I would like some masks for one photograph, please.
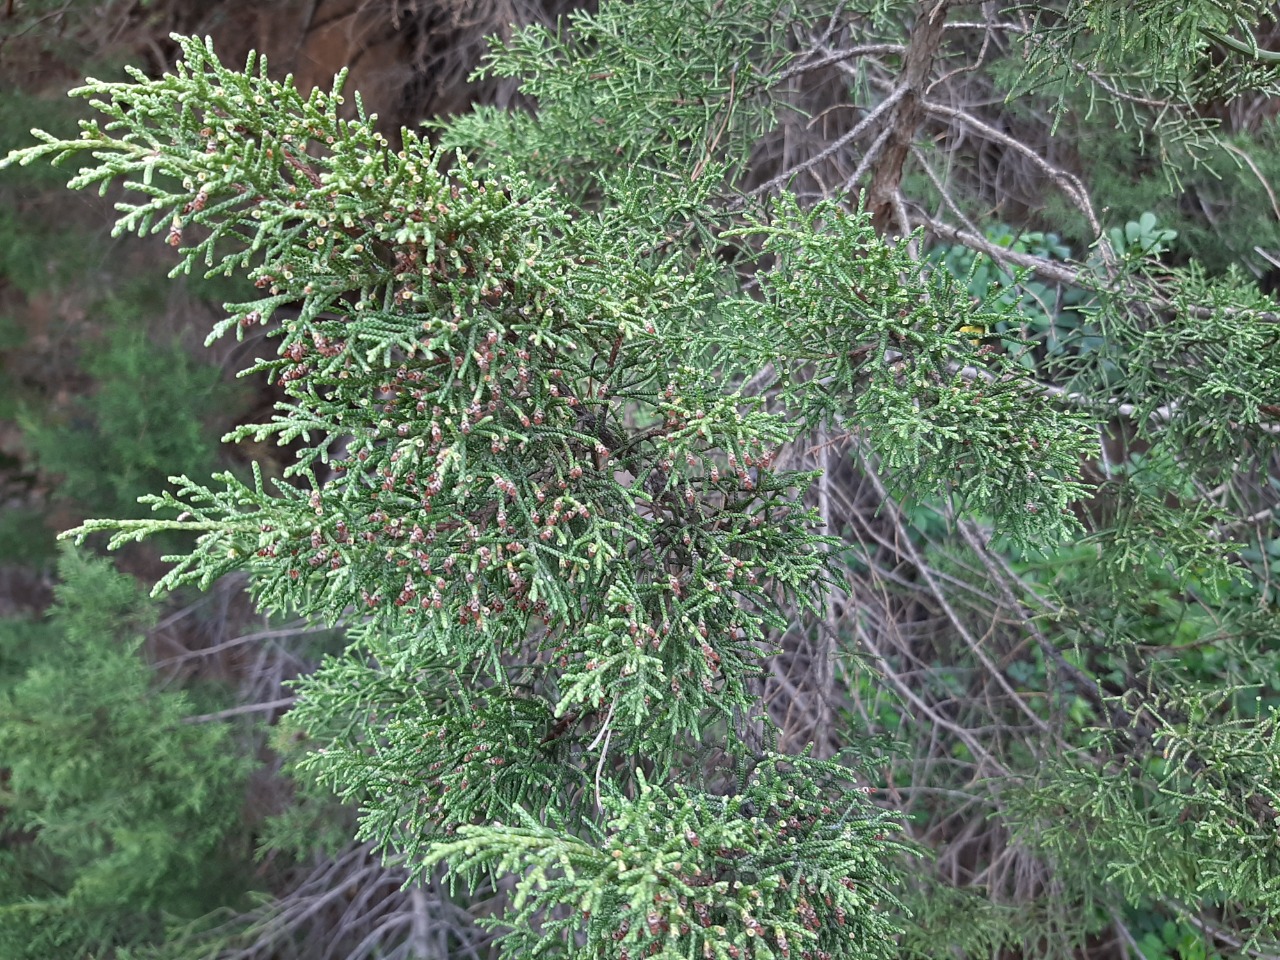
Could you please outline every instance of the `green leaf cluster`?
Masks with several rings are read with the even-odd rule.
[[[7,685],[0,693],[0,755],[5,756],[6,774],[0,797],[5,845],[0,885],[0,953],[16,960],[107,955],[115,948],[162,938],[166,915],[195,916],[236,897],[244,882],[235,874],[232,840],[238,829],[244,782],[253,764],[234,749],[225,725],[186,723],[191,706],[183,692],[157,689],[139,649],[152,609],[132,579],[68,549],[63,552],[54,608],[48,621],[0,620]]]

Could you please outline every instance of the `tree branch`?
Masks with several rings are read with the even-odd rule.
[[[882,157],[873,174],[867,207],[871,211],[875,228],[883,235],[895,221],[894,196],[899,191],[906,161],[915,139],[915,133],[925,117],[923,95],[925,84],[942,41],[948,0],[922,0],[912,27],[898,88],[903,92],[890,123],[891,132]]]

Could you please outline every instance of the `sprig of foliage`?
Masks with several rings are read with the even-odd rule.
[[[718,795],[677,785],[664,789],[651,784],[637,771],[639,790],[632,799],[614,795],[603,800],[608,819],[588,838],[576,838],[521,812],[517,825],[462,828],[456,841],[438,846],[427,863],[448,859],[454,871],[470,878],[523,870],[514,901],[516,929],[503,940],[508,951],[519,956],[654,956],[668,958],[815,958],[885,955],[892,950],[897,926],[890,913],[898,905],[890,891],[895,879],[884,858],[898,845],[888,839],[897,828],[892,818],[865,801],[838,764],[767,754],[760,762],[742,770],[735,791]],[[557,918],[551,909],[567,904],[577,913]],[[585,935],[579,944],[571,939],[578,929]]]
[[[421,864],[436,854],[439,831],[511,819],[534,799],[581,832],[595,821],[583,794],[622,796],[617,774],[643,763],[656,784],[704,750],[697,743],[714,723],[727,734],[753,704],[748,685],[785,610],[811,605],[825,579],[825,543],[796,497],[812,477],[773,468],[777,450],[794,429],[693,364],[700,316],[715,295],[715,264],[635,242],[635,216],[575,213],[519,176],[482,171],[404,134],[404,149],[392,155],[356,101],[356,120],[339,120],[340,88],[304,99],[252,57],[244,73],[223,68],[207,43],[181,39],[184,61],[171,76],[128,84],[91,83],[81,90],[109,120],[85,123],[80,141],[53,140],[14,156],[22,162],[92,155],[73,186],[124,184],[149,199],[121,202],[118,229],[167,233],[186,271],[202,263],[210,275],[245,271],[265,293],[233,306],[213,336],[269,321],[287,303],[298,315],[280,323],[278,358],[258,362],[287,393],[272,424],[244,427],[231,436],[297,444],[300,460],[269,490],[257,469],[249,483],[223,473],[218,489],[177,477],[178,490],[147,500],[174,520],[92,521],[72,533],[115,530],[112,546],[176,528],[200,535],[158,588],[207,583],[231,569],[249,569],[260,606],[349,619],[355,601],[367,623],[351,651],[305,684],[298,716],[329,742],[309,762],[315,773],[368,803],[362,831]],[[548,763],[546,744],[568,736],[574,765]],[[871,942],[889,921],[859,918]],[[427,699],[404,687],[433,686]]]

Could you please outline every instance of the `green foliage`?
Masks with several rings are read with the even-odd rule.
[[[573,814],[560,777],[632,769],[642,757],[659,783],[694,750],[708,725],[744,715],[769,630],[786,626],[779,607],[804,607],[823,581],[823,540],[791,492],[811,478],[772,469],[774,452],[790,430],[755,401],[725,391],[707,371],[680,361],[694,353],[698,314],[713,297],[714,263],[635,245],[633,217],[574,214],[518,177],[483,174],[464,158],[449,161],[406,132],[404,151],[389,155],[357,105],[357,121],[337,120],[338,91],[303,99],[252,61],[244,74],[228,70],[202,44],[184,40],[185,65],[162,80],[88,86],[111,120],[105,131],[86,123],[80,142],[51,141],[22,158],[94,150],[105,164],[74,179],[79,187],[122,176],[151,200],[121,204],[120,229],[167,230],[189,269],[202,259],[213,274],[246,269],[266,294],[236,306],[215,333],[262,322],[287,301],[301,301],[300,316],[283,324],[279,359],[262,364],[289,394],[274,422],[236,434],[301,443],[296,486],[247,484],[222,474],[217,492],[182,478],[179,492],[152,500],[183,517],[125,525],[115,542],[182,528],[201,536],[162,584],[207,583],[230,568],[249,567],[260,604],[340,617],[354,599],[370,613],[353,653],[306,684],[299,714],[321,735],[338,724],[356,743],[316,751],[311,767],[343,789],[375,795],[362,829],[421,862],[437,829],[460,822],[508,820],[531,798]],[[574,732],[576,764],[539,766],[539,745],[557,737]],[[388,719],[364,701],[386,677],[395,708]],[[408,751],[428,730],[444,737],[447,758]],[[882,941],[885,921],[859,918],[865,932],[845,946]],[[573,727],[585,714],[598,717],[601,731],[589,745]],[[403,681],[430,684],[435,702],[406,698]],[[453,766],[435,781],[443,801],[434,809],[430,762]],[[412,810],[398,801],[396,787],[419,783]],[[655,425],[631,430],[628,417]]]
[[[1117,255],[1135,257],[1156,256],[1167,251],[1171,242],[1177,238],[1177,231],[1165,228],[1158,228],[1155,215],[1147,211],[1136,221],[1128,221],[1122,231],[1119,227],[1108,230],[1108,237]]]
[[[544,815],[551,806],[564,804],[563,792],[582,783],[581,773],[568,763],[567,744],[541,742],[558,727],[551,702],[511,689],[466,690],[458,684],[456,660],[440,658],[433,664],[416,657],[414,672],[397,676],[370,667],[366,661],[371,640],[382,661],[388,659],[388,645],[366,635],[356,654],[324,662],[317,672],[300,681],[302,699],[290,718],[320,744],[298,762],[300,771],[313,771],[366,809],[359,835],[417,858],[420,850],[463,825],[510,817],[513,806]],[[570,713],[560,734],[570,734],[577,716]]]
[[[1167,83],[1176,80],[1175,69],[1184,65],[1209,39],[1238,30],[1252,38],[1252,28],[1266,12],[1266,4],[1259,2],[1226,3],[1221,0],[1202,0],[1192,3],[1155,0],[1137,7],[1125,8],[1114,2],[1096,2],[1071,5],[1066,12],[1068,33],[1087,31],[1097,45],[1091,63],[1096,66],[1118,61],[1130,62],[1145,59],[1162,71]]]
[[[990,298],[975,308],[967,292],[945,274],[913,260],[906,245],[891,248],[875,235],[866,216],[848,216],[834,203],[821,203],[805,211],[785,197],[773,222],[752,227],[774,265],[759,274],[761,298],[725,304],[722,340],[749,371],[772,365],[779,375],[783,395],[805,425],[831,424],[861,429],[895,475],[903,494],[917,498],[952,492],[962,508],[993,516],[999,529],[1020,543],[1051,541],[1075,529],[1068,507],[1084,490],[1074,479],[1089,443],[1085,415],[1059,406],[1023,378],[1009,358],[986,347],[967,349],[966,330],[995,330],[1018,322],[1017,303]],[[738,333],[762,329],[774,332],[769,339]]]
[[[1204,934],[1194,929],[1186,922],[1167,920],[1160,922],[1158,918],[1150,918],[1156,922],[1150,924],[1151,928],[1141,935],[1137,945],[1144,960],[1206,960],[1220,956],[1207,940]]]
[[[292,401],[272,425],[245,428],[237,434],[308,443],[293,474],[330,459],[329,447],[343,434],[352,435],[333,479],[310,492],[282,485],[277,496],[224,476],[225,493],[186,484],[171,504],[193,516],[161,527],[209,531],[164,582],[204,581],[249,561],[261,572],[254,585],[264,603],[340,613],[357,594],[388,623],[430,627],[410,649],[441,649],[467,663],[491,661],[494,651],[523,644],[530,612],[547,622],[542,645],[565,661],[558,711],[597,702],[608,679],[627,690],[615,716],[642,736],[661,710],[673,730],[693,730],[698,713],[742,701],[741,677],[777,591],[790,596],[811,588],[820,563],[806,512],[792,509],[786,492],[799,478],[770,472],[768,450],[787,435],[779,420],[723,397],[700,371],[670,362],[683,351],[662,344],[659,324],[679,332],[683,314],[706,298],[701,277],[613,243],[606,224],[573,223],[517,181],[482,181],[466,163],[441,173],[436,154],[411,143],[398,159],[378,152],[376,138],[334,118],[331,101],[315,93],[296,126],[272,125],[287,156],[293,136],[345,137],[322,174],[284,167],[293,183],[267,186],[257,148],[228,173],[228,157],[212,154],[192,219],[201,224],[243,202],[233,172],[280,196],[250,218],[269,259],[253,273],[275,291],[255,303],[237,305],[233,321],[257,320],[294,295],[305,298],[301,318],[286,324],[280,359],[264,365],[287,387]],[[245,91],[240,101],[291,102],[275,84],[226,71],[199,46],[186,44],[199,80],[156,84],[188,105],[178,135],[197,126],[187,88],[209,83],[204,70]],[[615,395],[650,411],[666,428],[631,437],[621,435]],[[338,241],[328,226],[384,210],[364,233]],[[161,207],[158,202],[132,207],[122,223],[152,226]],[[187,253],[187,264],[211,251],[224,222]],[[637,640],[653,621],[665,624],[648,651]],[[653,555],[656,569],[636,571],[629,558]],[[120,98],[147,97],[144,88],[118,85]],[[718,640],[714,658],[702,652],[704,633]],[[238,251],[214,270],[229,268],[249,255]],[[126,536],[160,529],[144,520]],[[721,477],[714,456],[734,457]],[[236,104],[217,93],[210,110]],[[342,298],[354,281],[359,292],[353,304]],[[274,562],[308,549],[295,565]],[[723,657],[724,686],[713,685]],[[281,233],[285,217],[302,223]]]
[[[273,419],[230,436],[291,446],[298,459],[277,483],[222,474],[148,499],[159,517],[90,522],[72,534],[112,531],[114,546],[175,530],[199,535],[159,586],[208,585],[225,572],[247,570],[258,605],[351,624],[350,646],[300,682],[291,724],[307,745],[295,768],[360,809],[358,835],[420,879],[441,862],[471,883],[515,889],[500,918],[510,956],[835,957],[1079,950],[1127,909],[1235,914],[1259,947],[1280,906],[1275,857],[1277,644],[1267,585],[1271,538],[1238,536],[1242,505],[1259,500],[1274,452],[1278,357],[1272,304],[1240,275],[1156,263],[1176,231],[1151,204],[1079,258],[1056,235],[997,228],[956,234],[993,261],[953,249],[918,260],[919,233],[888,242],[859,207],[768,195],[789,173],[748,193],[750,149],[780,113],[794,33],[838,33],[823,4],[612,2],[560,32],[526,30],[492,55],[487,71],[521,79],[536,116],[486,111],[435,128],[443,147],[406,130],[394,154],[359,102],[340,120],[341,86],[304,97],[253,57],[242,72],[221,65],[209,44],[180,38],[184,61],[166,77],[81,88],[107,120],[11,155],[5,164],[84,159],[72,186],[127,187],[117,230],[166,234],[184,272],[249,277],[261,294],[230,305],[212,337],[268,325],[278,354],[257,364],[286,394]],[[1102,1],[1041,7],[1022,78],[1062,96],[1085,75],[1138,116],[1134,90],[1163,90],[1173,101],[1153,143],[1201,159],[1208,134],[1189,108],[1227,83],[1272,89],[1260,52],[1228,34],[1249,24],[1220,4],[1126,6]],[[982,899],[905,871],[896,818],[866,801],[856,783],[905,784],[867,763],[778,755],[779,731],[760,705],[767,657],[821,619],[811,656],[824,672],[847,623],[890,681],[849,681],[864,719],[930,743],[908,774],[929,838],[960,835],[951,869],[988,885]],[[852,441],[876,489],[865,541],[843,551],[829,487],[779,461],[807,430]],[[975,785],[996,776],[983,805],[995,826],[967,848]],[[852,11],[874,40],[897,27],[901,5]],[[1054,867],[1012,897],[1000,882],[1026,857]],[[305,816],[279,822],[279,842],[296,844]],[[912,498],[904,521],[884,487]],[[1210,42],[1246,58],[1209,61]],[[1153,63],[1109,80],[1139,54]],[[1013,271],[1029,264],[1060,287]],[[837,587],[857,602],[840,618]]]
[[[30,294],[43,290],[58,283],[65,283],[72,273],[72,265],[56,257],[55,252],[66,250],[73,241],[74,232],[70,230],[49,230],[47,224],[33,222],[11,209],[2,209],[0,213],[0,274],[24,292]]]
[[[1196,114],[1196,104],[1253,91],[1272,95],[1277,88],[1273,54],[1259,50],[1253,28],[1269,12],[1262,0],[1157,0],[1134,5],[1118,0],[1043,4],[1038,10],[1033,28],[1029,33],[1028,55],[1014,92],[1046,87],[1058,94],[1058,117],[1064,116],[1069,92],[1079,90],[1089,98],[1089,106],[1103,105],[1123,129],[1137,132],[1142,143],[1141,120],[1144,108],[1159,105],[1151,131],[1163,152],[1182,152],[1196,163],[1215,145],[1214,123]],[[1226,55],[1214,58],[1207,55],[1215,48]]]
[[[770,125],[775,115],[768,88],[788,57],[785,40],[789,31],[803,28],[812,15],[801,4],[785,0],[665,0],[633,8],[623,4],[607,6],[597,14],[577,11],[557,33],[537,25],[518,32],[508,43],[492,40],[492,57],[479,73],[521,78],[523,92],[539,106],[536,116],[483,109],[449,124],[442,132],[445,146],[481,151],[500,168],[518,170],[563,187],[581,187],[582,179],[573,167],[602,179],[640,163],[667,176],[692,173],[694,180],[709,169],[729,178],[741,171],[750,154],[750,144]]]
[[[153,689],[150,670],[137,653],[150,615],[150,607],[132,579],[114,572],[106,562],[84,559],[68,549],[61,560],[56,603],[48,622],[2,621],[3,648],[24,650],[17,663],[5,664],[5,675],[15,677],[0,701],[0,750],[7,767],[3,794],[6,868],[0,894],[0,953],[15,960],[106,955],[115,947],[161,936],[164,914],[195,915],[235,892],[224,846],[238,823],[244,780],[250,764],[232,749],[227,727],[185,723],[188,705],[183,693]]]
[[[1089,325],[1081,310],[1091,301],[1085,290],[1056,288],[1030,275],[1022,275],[961,244],[934,248],[929,259],[948,270],[982,306],[983,310],[1000,315],[992,327],[979,326],[971,319],[972,333],[994,342],[998,333],[1000,346],[1017,364],[1029,371],[1035,371],[1046,356],[1054,357],[1068,351],[1086,354],[1101,345],[1095,328]],[[1071,251],[1057,234],[1034,231],[1015,231],[1002,223],[984,230],[984,238],[1010,251],[1049,260],[1070,260]]]
[[[1065,359],[1058,369],[1070,387],[1085,396],[1103,399],[1124,396],[1132,405],[1143,436],[1165,445],[1203,480],[1222,473],[1232,452],[1264,453],[1275,445],[1263,408],[1280,392],[1278,340],[1269,312],[1275,303],[1237,270],[1211,279],[1195,264],[1172,272],[1138,261],[1123,280],[1166,309],[1163,317],[1125,308],[1127,297],[1108,296],[1091,315],[1105,345],[1088,365]]]
[[[1277,717],[1242,718],[1221,694],[1152,705],[1133,716],[1131,727],[1097,731],[1112,751],[1126,752],[1134,738],[1148,741],[1152,754],[1120,789],[1098,782],[1107,772],[1067,756],[1043,768],[1040,784],[1011,798],[1016,817],[1036,826],[1025,834],[1027,841],[1052,850],[1072,873],[1089,873],[1096,882],[1116,885],[1130,904],[1151,900],[1187,904],[1208,900],[1247,912],[1254,920],[1255,937],[1276,929],[1280,914],[1277,881],[1280,863],[1273,822],[1280,808]],[[1116,700],[1117,715],[1126,715],[1131,704]]]
[[[1094,203],[1114,225],[1108,232],[1117,251],[1129,246],[1128,236],[1116,243],[1115,232],[1125,233],[1148,213],[1156,218],[1158,229],[1176,231],[1177,241],[1163,258],[1167,262],[1196,261],[1214,275],[1241,262],[1263,270],[1271,266],[1254,251],[1257,246],[1272,252],[1280,247],[1280,217],[1276,216],[1272,186],[1280,172],[1274,122],[1264,121],[1254,130],[1219,134],[1194,164],[1176,152],[1168,156],[1155,144],[1142,144],[1104,117],[1085,117],[1075,114],[1070,135],[1082,167],[1091,171],[1090,186]],[[1041,217],[1066,235],[1087,240],[1091,231],[1078,210],[1053,195],[1047,198]],[[1181,186],[1175,191],[1169,190],[1170,177]]]
[[[844,767],[803,758],[768,755],[740,773],[735,792],[710,794],[676,785],[666,790],[652,786],[638,770],[635,797],[612,796],[602,800],[607,820],[589,839],[568,836],[519,810],[516,824],[462,828],[456,841],[435,847],[426,864],[446,859],[465,877],[522,871],[514,902],[516,929],[503,943],[513,956],[605,956],[710,957],[733,960],[745,954],[768,959],[792,954],[878,956],[890,953],[897,924],[889,912],[897,905],[889,889],[896,877],[883,858],[894,846],[884,842],[896,826],[890,816],[863,800]],[[550,909],[569,905],[579,913],[555,920]],[[585,941],[574,943],[573,933],[582,927]]]

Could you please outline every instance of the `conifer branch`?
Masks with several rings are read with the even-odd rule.
[[[349,647],[297,683],[289,719],[309,738],[299,770],[360,809],[359,843],[252,926],[264,945],[292,937],[350,893],[358,949],[418,950],[430,917],[443,917],[468,956],[491,948],[433,885],[437,867],[499,897],[492,926],[521,957],[933,957],[939,945],[969,957],[1080,946],[1115,914],[1211,899],[1233,926],[1274,923],[1280,901],[1255,879],[1274,871],[1276,719],[1243,701],[1271,658],[1269,533],[1232,523],[1268,517],[1280,379],[1274,305],[1245,278],[1156,263],[1165,230],[1072,259],[1066,242],[997,232],[972,213],[990,185],[981,169],[940,170],[919,141],[926,122],[984,140],[1035,186],[1054,184],[1101,239],[1100,203],[1025,126],[993,116],[991,61],[1022,70],[1034,118],[1086,90],[1190,150],[1212,135],[1193,112],[1198,97],[1274,85],[1253,57],[1209,61],[1203,28],[1241,37],[1259,3],[1058,3],[1023,12],[1021,23],[946,21],[950,3],[809,6],[785,0],[646,0],[611,4],[495,45],[486,72],[515,79],[537,113],[481,110],[435,125],[436,149],[408,130],[394,153],[357,100],[348,119],[340,87],[303,97],[255,60],[237,72],[189,38],[174,74],[82,88],[106,119],[71,142],[48,136],[3,163],[83,161],[74,186],[125,185],[118,229],[166,236],[182,269],[249,278],[260,293],[231,306],[211,336],[268,329],[277,351],[255,365],[285,396],[272,419],[231,433],[298,452],[281,482],[224,474],[152,499],[148,521],[90,521],[72,535],[109,531],[116,546],[168,530],[196,537],[160,586],[202,585],[229,571],[250,576],[256,604],[347,626]],[[189,734],[217,729],[207,721],[284,703],[279,669],[255,680],[258,703],[192,718]],[[877,741],[850,752],[845,717],[910,744],[901,761]],[[904,830],[938,852],[935,867],[907,867]],[[915,157],[933,217],[905,173]],[[840,676],[838,656],[868,655]],[[869,180],[859,206],[842,195]]]

